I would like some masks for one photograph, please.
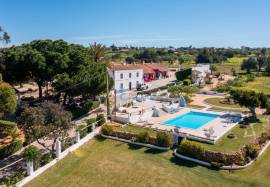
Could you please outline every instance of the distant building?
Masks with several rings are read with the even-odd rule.
[[[198,85],[204,85],[205,83],[205,77],[212,72],[210,70],[210,65],[208,64],[198,64],[193,67],[192,68],[192,80],[193,84]]]

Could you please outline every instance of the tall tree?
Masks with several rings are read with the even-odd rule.
[[[70,113],[64,110],[59,105],[49,102],[44,102],[41,106],[37,107],[26,107],[18,118],[17,121],[19,128],[23,130],[28,137],[27,138],[33,140],[31,141],[36,141],[42,146],[53,153],[54,153],[56,143],[57,139],[61,140],[68,136],[68,131],[74,127],[74,123],[72,123],[71,117]],[[48,140],[53,141],[51,147],[44,143]]]
[[[252,72],[250,71],[253,70],[257,69],[258,61],[254,58],[251,57],[243,61],[243,63],[241,65],[241,69],[245,69],[247,70],[247,74],[248,73]]]
[[[94,44],[90,44],[89,49],[89,53],[92,57],[94,61],[94,62],[98,62],[105,56],[106,48],[105,46],[101,44],[97,44],[95,41]]]
[[[240,106],[242,106],[248,108],[252,114],[252,115],[254,119],[257,119],[255,110],[257,106],[258,107],[261,106],[260,95],[256,93],[253,91],[234,90],[233,90],[230,93],[234,101],[238,102]]]

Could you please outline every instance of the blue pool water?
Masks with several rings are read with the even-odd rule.
[[[196,129],[202,126],[216,118],[220,116],[216,114],[205,113],[197,112],[192,111],[180,116],[178,116],[169,120],[165,121],[164,124],[167,125],[178,127],[183,127],[187,128]]]

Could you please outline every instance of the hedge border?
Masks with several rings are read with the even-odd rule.
[[[239,170],[244,169],[248,167],[254,163],[266,150],[269,146],[270,145],[270,141],[267,142],[267,143],[260,152],[256,159],[250,161],[250,162],[243,166],[225,166],[219,167],[219,169],[224,170]],[[197,163],[198,164],[209,167],[212,167],[212,165],[208,162],[197,159],[182,155],[183,154],[177,153],[177,151],[175,148],[174,152],[174,156],[175,156],[182,159]]]

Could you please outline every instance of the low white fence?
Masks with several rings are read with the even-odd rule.
[[[33,164],[30,162],[27,163],[27,171],[29,175],[15,185],[19,187],[22,186],[26,184],[36,177],[41,174],[49,168],[54,165],[59,161],[69,154],[77,149],[85,143],[94,138],[96,134],[98,134],[100,131],[101,127],[99,127],[95,129],[90,133],[83,138],[81,140],[79,132],[77,132],[76,137],[76,143],[65,150],[66,151],[61,152],[61,141],[57,142],[56,147],[56,158],[47,164],[41,167],[34,171],[33,168]]]

